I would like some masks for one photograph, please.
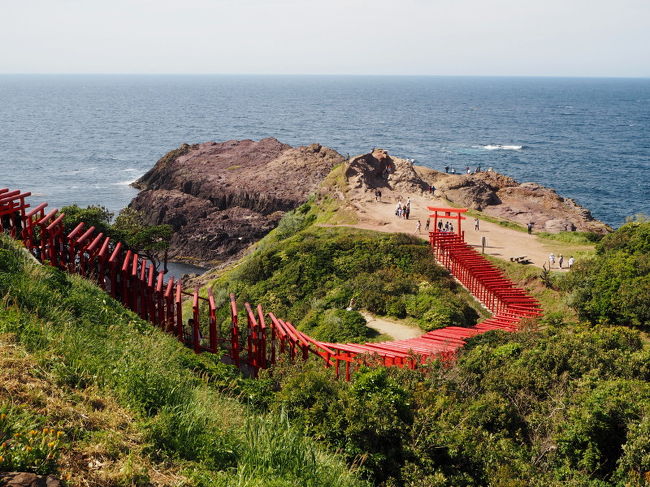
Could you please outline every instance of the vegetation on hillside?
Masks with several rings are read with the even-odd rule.
[[[376,314],[410,319],[426,331],[453,324],[463,326],[474,324],[478,316],[477,307],[466,294],[459,294],[460,288],[445,269],[434,263],[427,243],[416,237],[404,234],[390,234],[339,227],[322,227],[311,225],[315,219],[312,207],[309,203],[284,217],[277,229],[259,243],[255,252],[249,255],[236,267],[211,283],[215,290],[233,292],[239,300],[262,305],[316,338],[325,341],[366,341],[374,335],[358,312],[345,309],[366,310]]]
[[[166,224],[158,225],[149,225],[145,222],[144,213],[129,207],[123,208],[113,222],[114,214],[102,206],[89,206],[83,209],[75,204],[61,208],[65,216],[63,221],[66,233],[71,231],[81,222],[86,224],[85,229],[94,226],[97,233],[102,233],[117,242],[121,242],[133,251],[152,262],[158,269],[162,263],[166,271],[167,259],[167,252],[169,248],[173,230],[171,226]]]
[[[603,323],[635,326],[646,330],[650,329],[650,221],[643,219],[627,223],[615,232],[604,237],[597,245],[595,258],[578,262],[564,283],[564,287],[569,293],[570,302],[577,311],[580,317],[592,323]]]
[[[232,397],[254,398],[265,383],[242,379],[234,368],[221,363],[217,355],[195,355],[170,336],[144,322],[89,282],[50,267],[34,264],[5,236],[0,237],[0,334],[9,334],[36,359],[44,374],[74,396],[94,389],[110,400],[114,398],[127,411],[134,430],[142,439],[142,446],[134,449],[132,462],[141,466],[135,469],[125,468],[123,477],[109,485],[147,485],[157,471],[171,469],[189,485],[244,486],[352,486],[363,485],[336,455],[323,452],[288,423],[283,414],[259,413]],[[86,445],[104,441],[115,445],[109,454],[123,462],[128,462],[129,448],[122,449],[119,438],[102,438],[102,430],[66,424],[59,412],[45,410],[38,416],[28,416],[25,424],[62,430],[67,447],[79,453]],[[5,409],[11,398],[0,393],[3,421],[25,415],[27,406],[16,405],[21,411]],[[23,431],[14,422],[3,428],[0,434]],[[73,482],[82,483],[82,472],[72,471]],[[138,463],[144,457],[154,466],[146,469]],[[37,468],[43,472],[57,469],[57,464]],[[103,463],[102,452],[90,461]],[[17,461],[14,454],[10,466],[26,465]],[[177,486],[178,478],[167,483]]]

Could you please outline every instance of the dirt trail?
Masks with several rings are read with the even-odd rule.
[[[410,326],[381,317],[376,317],[365,311],[359,311],[363,315],[367,322],[367,326],[383,334],[389,335],[393,340],[400,340],[414,338],[421,336],[424,332],[418,327]]]
[[[399,193],[388,190],[383,191],[382,201],[377,202],[372,194],[356,190],[351,190],[351,200],[359,219],[359,223],[350,226],[384,232],[399,232],[417,234],[416,227],[419,218],[421,225],[420,236],[424,239],[428,238],[425,228],[426,219],[430,213],[426,206],[449,207],[442,199],[433,197],[425,197],[420,195]],[[534,265],[541,268],[544,263],[548,266],[549,254],[553,251],[552,245],[532,235],[485,221],[480,220],[478,232],[474,228],[474,217],[469,217],[462,222],[462,227],[465,232],[465,241],[481,250],[482,237],[486,238],[485,254],[508,260],[512,257],[526,256]],[[409,196],[411,199],[411,211],[409,220],[401,219],[394,215],[399,195],[404,203]],[[559,271],[557,260],[552,270]],[[564,257],[564,267],[566,267],[569,256]]]

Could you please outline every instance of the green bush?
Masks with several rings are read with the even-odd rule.
[[[318,318],[318,323],[315,327],[308,329],[311,336],[317,340],[334,343],[337,342],[360,342],[365,341],[376,334],[373,330],[367,327],[365,318],[359,312],[337,309],[328,309],[320,314]]]
[[[474,323],[477,316],[468,303],[454,294],[458,288],[445,270],[435,264],[427,243],[410,236],[401,234],[385,234],[341,228],[320,228],[308,227],[282,240],[265,239],[256,252],[245,258],[241,264],[214,282],[212,287],[236,293],[241,303],[245,301],[261,305],[304,330],[317,330],[318,336],[333,341],[364,341],[373,334],[362,331],[359,317],[353,322],[345,319],[344,328],[332,326],[332,321],[347,316],[341,311],[352,304],[355,309],[364,309],[376,314],[415,318],[425,330],[452,324],[465,325]],[[408,305],[415,299],[434,307]],[[439,299],[429,299],[427,295],[434,295]],[[333,333],[338,328],[339,334]]]
[[[577,263],[563,282],[564,289],[569,292],[569,302],[577,311],[580,317],[594,323],[629,325],[647,329],[650,325],[650,222],[631,222],[603,238],[597,246],[597,254],[593,259]]]

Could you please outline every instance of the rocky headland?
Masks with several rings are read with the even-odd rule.
[[[173,260],[206,265],[213,265],[234,259],[248,246],[258,240],[275,227],[284,213],[304,203],[334,166],[344,162],[344,158],[335,151],[316,144],[294,148],[273,138],[268,138],[258,141],[248,140],[204,143],[193,145],[185,144],[161,158],[152,169],[133,184],[142,190],[129,206],[144,212],[148,224],[170,224],[174,230],[169,257]]]
[[[430,193],[431,186],[435,188],[433,196],[444,199],[453,205],[481,211],[485,215],[527,226],[528,222],[533,222],[535,231],[554,233],[565,231],[582,231],[603,234],[612,230],[609,226],[593,218],[589,210],[581,206],[571,199],[560,196],[554,190],[532,182],[520,183],[510,177],[491,171],[480,172],[472,174],[449,174],[424,167],[414,165],[408,160],[389,156],[385,150],[375,149],[370,153],[358,156],[351,159],[346,170],[346,176],[352,188],[371,194],[377,189],[394,191],[405,199],[408,195]]]
[[[294,148],[273,138],[267,138],[259,141],[245,140],[184,145],[161,158],[154,167],[134,184],[141,191],[131,204],[133,208],[143,211],[149,224],[170,224],[174,229],[170,252],[171,260],[211,265],[232,261],[240,256],[243,250],[274,228],[284,213],[302,204],[314,193],[327,194],[342,201],[341,206],[359,210],[359,202],[371,199],[378,188],[388,197],[405,198],[415,195],[441,199],[453,205],[479,210],[486,215],[524,225],[533,221],[535,231],[557,232],[564,231],[580,231],[605,233],[611,230],[607,225],[593,218],[590,212],[572,200],[559,195],[553,190],[534,183],[520,183],[509,177],[492,171],[461,175],[448,174],[412,164],[409,160],[391,156],[382,148],[347,160],[334,150],[316,144]],[[321,183],[334,167],[344,162],[344,176],[348,188],[346,192],[321,187]]]

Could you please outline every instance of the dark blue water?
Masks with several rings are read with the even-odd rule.
[[[594,216],[616,227],[628,216],[640,212],[650,214],[650,79],[451,78],[439,77],[164,76],[43,76],[0,76],[0,185],[31,191],[54,206],[100,204],[116,211],[126,205],[136,192],[127,185],[150,168],[161,155],[183,143],[273,136],[292,145],[319,142],[351,156],[380,146],[397,156],[416,159],[417,163],[438,169],[448,165],[462,171],[467,166],[492,167],[521,181],[535,181],[551,187],[591,209]]]

